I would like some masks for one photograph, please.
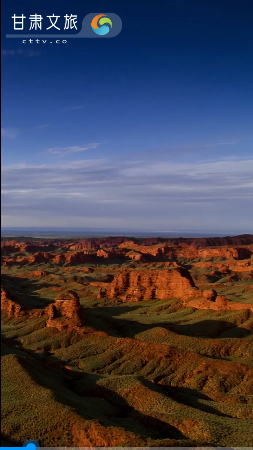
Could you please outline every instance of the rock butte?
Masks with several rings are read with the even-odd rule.
[[[184,300],[182,306],[193,307],[200,309],[227,310],[239,310],[248,309],[253,312],[253,305],[245,303],[240,303],[230,302],[223,296],[217,296],[216,290],[201,290],[196,287],[189,272],[181,267],[165,270],[136,270],[124,271],[117,275],[112,282],[108,286],[103,283],[93,283],[101,286],[98,296],[98,298],[108,297],[109,298],[121,298],[124,302],[143,301],[148,301],[154,299],[164,300],[169,299],[175,299]]]
[[[169,269],[159,270],[153,269],[136,271],[138,270],[126,270],[117,275],[105,290],[105,296],[112,298],[121,298],[125,301],[134,301],[158,299],[162,300],[174,298],[183,299],[188,298],[199,297],[202,293],[195,286],[190,274],[186,269],[180,267]]]
[[[45,315],[50,316],[45,326],[56,328],[59,330],[66,328],[79,328],[85,324],[84,311],[80,304],[79,297],[77,293],[73,291],[67,291],[69,292],[60,293],[56,298],[55,302],[49,305],[45,310]]]

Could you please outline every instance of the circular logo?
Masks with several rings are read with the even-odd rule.
[[[102,36],[108,34],[110,30],[112,27],[112,21],[104,14],[99,14],[94,17],[91,23],[92,30],[98,35]],[[110,26],[110,27],[107,25],[108,23]]]
[[[22,447],[26,447],[27,449],[28,450],[36,450],[40,448],[40,447],[39,443],[36,440],[30,439],[26,441],[25,441],[22,446]]]

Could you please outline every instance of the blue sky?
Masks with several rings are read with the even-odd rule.
[[[233,232],[250,232],[253,219],[252,197],[253,177],[253,52],[253,6],[251,1],[241,0],[171,0],[156,2],[133,1],[113,2],[53,1],[33,2],[29,0],[23,2],[11,1],[2,8],[2,226],[24,226],[109,227],[157,230],[189,230]],[[77,14],[79,30],[84,15],[91,13],[114,12],[122,18],[123,31],[113,39],[69,39],[66,44],[22,44],[22,39],[6,39],[5,35],[13,32],[12,14],[28,16],[37,13],[43,16]]]

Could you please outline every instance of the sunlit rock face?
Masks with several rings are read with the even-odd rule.
[[[49,305],[45,310],[45,314],[49,316],[47,323],[47,327],[52,327],[60,329],[65,328],[72,328],[81,327],[85,322],[83,309],[80,304],[79,297],[77,293],[73,291],[69,291],[65,293],[60,293],[56,298],[55,302]]]

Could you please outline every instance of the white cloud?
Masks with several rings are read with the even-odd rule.
[[[52,154],[59,155],[65,155],[65,154],[78,152],[87,151],[92,149],[96,149],[101,143],[92,143],[87,145],[79,146],[61,147],[57,147],[48,149],[48,152]]]
[[[13,56],[21,54],[23,54],[23,50],[22,49],[14,50],[9,50],[1,49],[1,55],[4,56],[10,55]]]
[[[234,145],[239,143],[240,141],[238,140],[233,139],[225,141],[220,141],[215,143],[205,144],[204,147],[210,147],[228,145]]]
[[[13,128],[1,128],[1,136],[9,139],[15,139],[15,137],[16,137],[18,133],[17,129]]]
[[[253,193],[252,177],[253,169],[253,160],[227,161],[219,161],[207,163],[179,164],[170,164],[166,161],[152,164],[142,161],[115,160],[103,158],[53,164],[35,165],[20,164],[2,167],[2,208],[5,216],[20,217],[22,222],[35,226],[39,217],[43,225],[68,226],[117,226],[121,224],[126,226],[159,229],[164,227],[200,229],[236,228],[240,226],[242,231],[251,226],[253,219],[253,214],[251,206]]]
[[[36,127],[38,129],[43,129],[49,127],[50,124],[48,123],[44,124],[43,124]]]

